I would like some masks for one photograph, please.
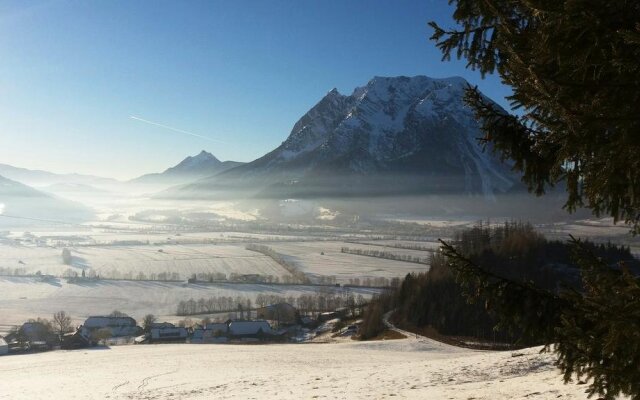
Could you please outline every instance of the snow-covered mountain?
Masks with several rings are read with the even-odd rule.
[[[296,123],[287,139],[277,148],[259,159],[179,189],[184,193],[243,186],[264,187],[262,194],[278,196],[331,195],[422,193],[480,194],[489,197],[509,191],[516,186],[518,180],[509,167],[488,151],[484,151],[476,138],[483,136],[470,108],[465,105],[463,98],[467,82],[462,78],[435,79],[424,76],[402,77],[375,77],[364,86],[356,88],[351,95],[340,94],[335,88],[329,92]]]
[[[203,150],[197,155],[188,157],[173,167],[169,168],[163,172],[144,175],[129,182],[138,183],[187,183],[202,178],[212,176],[228,169],[241,165],[241,162],[229,161],[221,161],[212,154]]]

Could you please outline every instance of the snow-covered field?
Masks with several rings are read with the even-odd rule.
[[[419,257],[427,257],[428,253],[420,251],[387,248],[383,247],[331,241],[332,242],[297,242],[275,243],[269,244],[275,251],[287,255],[303,272],[313,275],[321,275],[336,276],[339,282],[346,282],[349,278],[376,277],[383,277],[387,278],[402,277],[411,272],[427,271],[429,267],[425,265],[358,255],[341,253],[341,247],[348,247],[354,249],[362,249],[382,251],[387,251],[397,254],[408,254]]]
[[[244,345],[156,345],[118,346],[107,349],[61,351],[0,357],[0,399],[295,399],[373,399],[394,398],[429,399],[586,399],[585,386],[564,385],[549,356],[539,354],[537,348],[520,351],[514,357],[512,352],[480,352],[458,349],[430,341],[411,338],[393,341],[326,344]]]
[[[161,244],[137,245],[69,246],[72,257],[71,265],[64,265],[62,257],[63,246],[52,247],[43,245],[25,244],[6,241],[0,244],[0,267],[13,269],[17,268],[29,274],[39,271],[44,274],[60,275],[69,268],[79,273],[83,270],[91,271],[105,277],[123,277],[136,278],[140,272],[148,278],[152,274],[177,272],[183,280],[195,273],[254,274],[282,277],[290,274],[285,269],[270,258],[259,253],[245,250],[246,243],[196,244]],[[427,252],[337,241],[313,241],[283,242],[277,241],[265,243],[292,261],[304,272],[311,275],[337,276],[338,282],[348,282],[349,278],[382,277],[389,278],[405,276],[409,272],[427,271],[428,266],[419,264],[341,253],[341,247],[391,252],[395,254],[424,258],[429,256]],[[227,233],[224,238],[241,237],[245,234]],[[205,234],[197,236],[178,236],[183,240],[196,237],[205,238]]]
[[[247,239],[263,242],[283,254],[305,273],[313,277],[321,275],[336,276],[338,282],[345,283],[353,278],[402,277],[408,273],[428,270],[426,265],[341,253],[341,247],[390,251],[394,253],[425,257],[427,252],[322,240],[311,241],[281,242],[295,238],[230,232],[171,235],[148,234],[160,242],[172,238],[187,240],[208,238],[243,239],[232,243],[188,244],[169,243],[136,245],[110,245],[70,246],[43,244],[42,238],[66,237],[95,239],[100,242],[106,239],[144,240],[145,236],[137,234],[118,236],[114,233],[48,231],[50,232],[5,233],[0,244],[0,266],[4,273],[34,274],[38,272],[60,276],[70,269],[80,275],[83,270],[89,276],[99,275],[103,278],[152,279],[162,273],[177,273],[179,279],[185,279],[196,273],[223,273],[229,278],[234,274],[255,274],[282,278],[291,274],[272,259],[259,253],[245,249]],[[293,286],[220,284],[216,285],[187,285],[181,282],[118,281],[100,280],[69,284],[62,278],[47,283],[34,278],[0,276],[0,331],[11,325],[18,325],[31,318],[41,317],[50,318],[53,313],[62,310],[67,311],[78,323],[90,315],[107,314],[116,309],[123,311],[139,319],[148,313],[168,318],[174,316],[178,303],[184,300],[224,296],[253,298],[260,293],[295,297],[316,292],[322,288]],[[70,249],[71,259],[70,265],[64,263],[62,254],[64,247]],[[368,297],[379,290],[357,289],[356,293]]]
[[[130,273],[134,277],[141,272],[148,276],[153,273],[176,272],[184,279],[195,273],[224,273],[271,275],[281,277],[289,274],[285,269],[268,257],[255,252],[245,250],[244,246],[218,245],[181,245],[135,246],[71,247],[72,265],[65,265],[62,261],[62,248],[56,248],[0,245],[0,266],[24,269],[28,273],[39,271],[45,274],[59,275],[69,268],[79,273],[83,269],[91,270],[103,276],[109,276],[115,271],[122,275]]]
[[[305,286],[247,284],[189,284],[176,282],[122,281],[109,281],[105,280],[75,284],[69,284],[62,280],[51,283],[38,282],[34,278],[0,277],[0,329],[15,325],[20,325],[28,319],[39,317],[50,318],[57,311],[64,310],[73,317],[76,322],[81,322],[90,315],[105,315],[117,309],[130,315],[140,321],[145,314],[152,313],[162,318],[174,316],[179,302],[184,300],[224,296],[242,296],[253,300],[259,293],[289,297],[315,293],[319,290],[334,290],[337,294],[347,289]],[[378,292],[376,289],[352,289],[354,295],[361,294],[366,298]]]

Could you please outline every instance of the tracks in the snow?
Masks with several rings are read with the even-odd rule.
[[[140,392],[149,384],[150,380],[163,376],[173,374],[179,371],[178,370],[178,369],[172,371],[160,374],[158,374],[146,377],[142,380],[141,384],[140,384],[137,389],[139,393]]]

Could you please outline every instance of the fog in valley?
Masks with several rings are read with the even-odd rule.
[[[640,398],[640,144],[637,133],[640,128],[640,7],[636,2],[540,1],[215,1],[8,1],[0,3],[0,399],[348,399],[623,400]]]

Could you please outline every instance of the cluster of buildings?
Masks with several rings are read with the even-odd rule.
[[[51,332],[51,327],[41,322],[26,322],[19,329],[0,339],[0,353],[41,350],[49,350],[58,346],[64,349],[75,349],[93,346],[104,340],[114,340],[118,338],[134,338],[134,344],[167,342],[212,343],[275,342],[286,341],[293,331],[303,326],[312,326],[316,321],[300,316],[296,308],[287,303],[280,303],[260,308],[256,311],[257,320],[231,319],[224,322],[214,322],[187,328],[178,326],[168,322],[153,323],[144,330],[138,326],[136,320],[127,316],[91,316],[73,332],[59,336]]]
[[[154,324],[148,333],[137,338],[136,343],[185,342],[202,344],[207,343],[248,342],[273,341],[285,341],[288,331],[284,329],[277,330],[272,328],[269,322],[265,320],[230,320],[225,322],[209,323],[203,326],[198,325],[193,328],[189,329],[182,327],[177,327],[168,323]]]
[[[206,325],[197,325],[190,329],[175,326],[169,323],[158,323],[152,324],[150,331],[146,334],[135,339],[137,343],[154,342],[180,342],[187,341],[191,343],[209,343],[285,341],[290,334],[293,328],[311,323],[300,316],[296,308],[287,303],[280,303],[260,308],[256,311],[256,320],[230,319],[224,322],[207,323]]]
[[[41,322],[37,321],[32,321],[24,324],[16,331],[10,333],[4,338],[0,338],[0,354],[5,354],[10,352],[27,351],[42,351],[49,350],[59,343],[59,337],[50,331],[48,326]]]

